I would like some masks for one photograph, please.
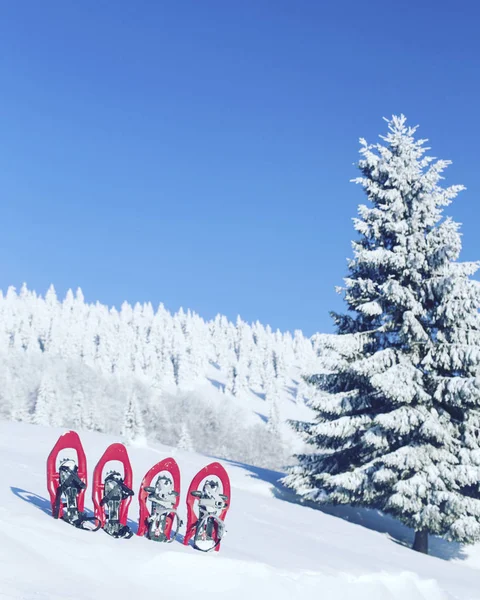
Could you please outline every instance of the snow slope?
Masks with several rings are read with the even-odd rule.
[[[421,556],[405,547],[404,543],[411,534],[392,520],[370,512],[343,508],[333,514],[289,502],[274,485],[279,473],[221,460],[230,474],[232,485],[232,503],[227,519],[228,532],[219,554],[203,554],[181,544],[161,545],[134,536],[131,540],[114,540],[102,532],[86,533],[51,518],[45,482],[45,463],[48,453],[63,430],[16,423],[0,422],[0,599],[49,600],[81,600],[102,598],[129,599],[144,594],[154,598],[184,599],[196,597],[252,600],[269,597],[281,600],[314,596],[322,600],[475,600],[480,599],[480,549],[472,547],[466,555],[457,546],[433,539],[432,552],[437,556]],[[212,458],[156,445],[152,447],[128,447],[134,473],[134,487],[136,491],[145,472],[161,458],[173,455],[180,465],[183,479],[181,509],[184,505],[184,495],[192,476]],[[89,463],[89,478],[96,462],[108,444],[117,440],[105,435],[86,432],[81,434]],[[135,498],[130,507],[131,520],[137,519],[138,506]],[[87,507],[92,507],[88,494]]]

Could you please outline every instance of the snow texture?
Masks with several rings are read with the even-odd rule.
[[[45,482],[45,459],[63,430],[25,424],[0,422],[0,525],[2,533],[0,548],[0,599],[12,600],[89,600],[114,597],[121,600],[153,595],[181,600],[202,597],[234,600],[275,598],[281,600],[315,597],[324,600],[479,600],[478,581],[480,562],[480,548],[471,548],[471,555],[464,554],[457,545],[434,539],[431,546],[435,557],[418,555],[402,545],[413,534],[396,522],[373,511],[338,509],[325,512],[293,503],[291,497],[281,498],[282,489],[275,486],[280,473],[223,460],[232,482],[232,500],[226,523],[228,531],[219,554],[202,554],[177,542],[164,546],[136,536],[129,540],[115,540],[103,532],[91,533],[83,532],[51,517]],[[142,448],[127,446],[133,467],[135,493],[147,470],[160,459],[172,455],[180,465],[182,478],[180,511],[185,517],[185,493],[194,474],[213,459],[173,448],[156,445]],[[94,466],[108,444],[119,439],[103,434],[85,432],[80,435],[87,455],[90,483]],[[139,513],[136,495],[128,512],[133,529]],[[89,486],[86,498],[86,509],[92,509]]]

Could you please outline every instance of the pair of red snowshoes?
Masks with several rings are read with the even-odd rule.
[[[93,531],[103,528],[105,532],[114,537],[129,538],[134,534],[127,523],[129,505],[134,494],[132,487],[132,470],[127,451],[123,444],[116,443],[109,446],[94,469],[92,498],[94,507],[94,516],[89,518],[84,511],[84,498],[87,485],[86,457],[78,433],[71,431],[61,436],[50,453],[47,462],[47,483],[54,518],[60,518],[77,527]],[[192,480],[187,495],[187,524],[183,542],[187,546],[192,538],[194,547],[205,552],[213,550],[218,551],[225,531],[224,521],[230,504],[230,483],[226,471],[217,461],[203,468]],[[142,481],[139,492],[139,518],[137,535],[146,537],[154,541],[171,542],[175,539],[182,523],[177,511],[180,500],[180,470],[174,458],[168,458],[159,462],[148,471]],[[57,463],[58,454],[64,449],[74,449],[78,460],[68,458]],[[117,465],[121,462],[123,474],[117,470],[104,473],[105,466],[113,461]]]
[[[201,469],[192,480],[187,493],[187,524],[183,542],[187,546],[192,538],[194,547],[205,552],[213,550],[218,551],[225,529],[224,521],[229,507],[231,491],[229,477],[220,463],[214,462]],[[174,458],[168,458],[159,462],[148,471],[141,484],[139,495],[140,514],[137,535],[145,536],[154,541],[170,542],[174,540],[182,523],[177,511],[180,500],[180,470]],[[151,501],[151,510],[147,505],[147,501]],[[174,533],[171,532],[175,525]]]

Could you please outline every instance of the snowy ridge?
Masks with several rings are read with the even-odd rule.
[[[124,435],[128,439],[148,437],[169,444],[186,443],[180,438],[189,438],[194,449],[261,465],[278,466],[284,464],[296,440],[285,424],[285,419],[306,417],[305,401],[312,390],[302,380],[302,374],[318,371],[321,367],[318,355],[322,338],[307,339],[300,331],[281,333],[259,323],[250,325],[238,318],[234,325],[221,315],[208,322],[193,312],[180,310],[173,315],[161,305],[155,311],[151,304],[122,305],[120,311],[100,304],[87,304],[80,289],[74,295],[70,290],[63,301],[58,301],[54,288],[50,288],[44,298],[23,286],[18,294],[12,286],[0,299],[0,418],[46,425],[71,427]]]
[[[242,599],[248,597],[253,600],[271,597],[281,600],[314,597],[330,600],[478,600],[478,562],[473,555],[448,561],[415,553],[388,536],[329,514],[283,500],[273,493],[273,484],[281,474],[224,460],[232,482],[232,501],[226,524],[228,532],[219,555],[202,554],[177,542],[165,546],[135,537],[130,540],[115,540],[101,532],[87,533],[52,519],[49,513],[45,480],[45,459],[62,430],[16,423],[0,422],[0,526],[3,534],[0,549],[0,598],[20,600],[91,600],[108,596],[126,600],[141,594],[158,594],[165,598],[190,599],[201,593],[210,598]],[[180,465],[182,476],[181,512],[185,510],[185,492],[193,475],[212,459],[197,454],[161,446],[139,448],[128,446],[134,472],[134,488],[137,493],[142,476],[158,460],[172,454]],[[88,460],[89,482],[95,463],[114,438],[101,434],[82,432],[81,436]],[[135,497],[128,514],[133,521],[138,517]],[[90,487],[87,494],[87,508],[91,508]],[[378,516],[380,532],[384,524]],[[457,548],[448,546],[454,556]]]

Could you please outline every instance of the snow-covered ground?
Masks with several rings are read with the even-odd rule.
[[[63,430],[17,423],[0,422],[0,599],[45,600],[127,599],[139,597],[179,599],[210,598],[262,600],[268,597],[280,600],[313,597],[323,600],[427,600],[480,600],[480,547],[463,549],[439,540],[432,540],[432,556],[422,556],[405,547],[411,533],[390,519],[371,512],[345,508],[327,512],[295,504],[273,488],[279,473],[221,460],[229,473],[232,484],[231,508],[227,518],[228,533],[219,553],[203,554],[178,542],[163,546],[135,536],[129,540],[115,540],[102,532],[88,533],[51,519],[45,481],[45,464],[48,453]],[[185,492],[194,474],[212,458],[160,446],[128,448],[134,472],[134,488],[136,492],[144,473],[161,458],[173,455],[180,466],[183,479],[181,513],[185,513]],[[86,432],[80,435],[87,454],[90,480],[93,467],[109,443],[117,440],[105,435]],[[138,515],[138,505],[135,497],[129,509],[133,528]],[[91,509],[90,488],[87,494],[87,507]]]

